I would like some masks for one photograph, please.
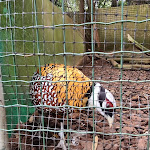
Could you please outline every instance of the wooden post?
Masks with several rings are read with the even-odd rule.
[[[0,107],[0,150],[9,150],[8,141],[8,136],[6,131],[4,131],[6,128],[7,130],[6,117],[5,109],[4,107]],[[3,89],[2,82],[0,82],[0,105],[5,105],[4,102]],[[2,81],[1,66],[0,68],[0,81]],[[3,130],[1,130],[2,128]]]

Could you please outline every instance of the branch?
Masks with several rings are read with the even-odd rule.
[[[127,37],[129,41],[135,44],[135,45],[139,50],[143,52],[143,51],[147,51],[150,50],[140,44],[135,40],[128,34],[127,33]],[[150,56],[150,54],[146,53],[145,54],[149,56]]]
[[[145,65],[141,64],[143,65],[137,64],[130,64],[132,65],[128,64],[123,64],[123,69],[140,69],[140,68],[148,70],[146,69],[150,69],[150,65]],[[121,68],[121,65],[119,63],[118,68]]]
[[[113,66],[114,67],[118,67],[118,63],[113,59],[110,59],[110,61]]]
[[[148,58],[125,58],[127,57],[123,58],[123,62],[134,63],[139,63],[142,64],[140,63],[145,64],[150,64],[150,59]],[[114,58],[113,57],[113,62],[115,60],[116,62],[120,62],[121,60],[121,58]],[[107,58],[107,60],[111,61],[112,59],[112,58]],[[111,63],[112,63],[112,62],[111,62]]]

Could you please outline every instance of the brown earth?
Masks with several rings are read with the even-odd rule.
[[[121,72],[119,69],[113,68],[110,63],[101,59],[99,59],[94,61],[94,67],[89,64],[85,65],[82,69],[83,73],[90,78],[92,77],[92,69],[94,69],[95,80],[103,80],[100,82],[104,87],[110,90],[116,99],[117,105],[115,120],[112,128],[109,128],[107,121],[102,116],[97,113],[93,113],[93,109],[87,109],[82,111],[78,111],[69,114],[69,129],[75,130],[79,132],[77,133],[71,132],[65,137],[69,136],[68,144],[70,144],[70,149],[73,150],[92,150],[93,139],[97,134],[98,138],[98,143],[97,150],[109,150],[107,149],[116,150],[137,150],[135,149],[143,150],[147,149],[148,137],[141,134],[148,134],[148,129],[150,124],[149,119],[150,114],[149,113],[150,87],[150,82],[145,82],[137,83],[131,81],[136,81],[149,80],[149,71],[139,70],[123,70],[123,74],[122,79],[124,80],[121,85],[121,81],[119,81],[121,77]],[[29,150],[44,150],[43,145],[45,145],[46,150],[51,150],[58,144],[59,140],[59,136],[53,132],[47,131],[43,132],[41,131],[37,131],[37,129],[41,129],[42,122],[39,114],[35,112],[26,123],[20,125],[20,127],[17,126],[16,128],[24,129],[28,129],[28,131],[15,132],[10,139],[10,145],[12,150],[18,150],[20,146],[22,150],[28,149]],[[58,131],[60,127],[60,120],[57,115],[54,119],[49,114],[45,114],[44,123],[45,129]],[[68,118],[64,117],[64,124],[65,130],[67,127],[67,119]],[[122,101],[120,100],[121,94],[121,88],[122,86]],[[103,81],[112,81],[109,83],[101,82]],[[85,131],[90,131],[91,133],[85,134]],[[95,118],[95,120],[93,124],[93,114]],[[94,128],[94,134],[92,133]],[[84,134],[80,133],[84,132]]]

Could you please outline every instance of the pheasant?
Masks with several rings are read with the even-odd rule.
[[[96,107],[95,110],[97,111],[107,119],[110,127],[112,126],[114,118],[114,109],[116,106],[116,102],[112,94],[99,83],[94,83],[78,69],[74,67],[68,66],[64,67],[66,66],[62,64],[48,64],[38,69],[34,74],[32,78],[32,81],[30,85],[30,92],[32,101],[34,105],[40,105],[36,108],[40,111],[43,109],[44,112],[51,112],[55,113],[57,107],[53,108],[53,106],[63,106],[67,105],[80,107],[91,106]],[[58,114],[63,112],[65,108],[63,107],[58,107],[57,112]],[[63,141],[64,135],[60,131],[60,136]],[[63,130],[63,126],[61,123],[61,130]],[[91,90],[94,85],[93,91]],[[110,109],[105,109],[108,108]]]

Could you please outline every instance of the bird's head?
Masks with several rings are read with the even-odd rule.
[[[102,87],[100,83],[96,83],[94,86],[94,91],[92,93],[90,98],[89,99],[89,104],[90,106],[95,106],[97,111],[101,113],[108,121],[110,127],[112,126],[114,119],[114,115],[115,109],[114,109],[116,106],[116,102],[113,96],[110,91],[109,91],[106,89]],[[93,97],[94,97],[94,101],[93,102]],[[93,95],[94,93],[94,96]],[[94,102],[94,105],[93,104]]]

